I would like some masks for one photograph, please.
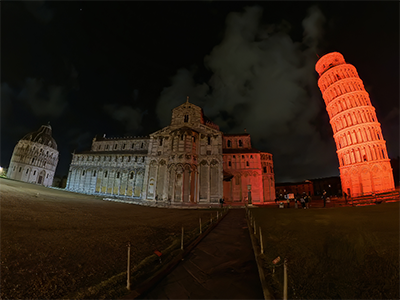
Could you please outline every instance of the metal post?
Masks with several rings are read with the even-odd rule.
[[[254,234],[256,234],[256,223],[254,218],[254,227],[253,225],[254,229]]]
[[[130,252],[131,244],[132,243],[128,242],[128,251],[127,268],[127,289],[130,290]]]
[[[184,229],[182,225],[182,229],[181,242],[181,250],[183,250],[183,246],[184,234]]]
[[[260,230],[260,241],[261,253],[262,255],[264,250],[263,247],[263,242],[262,235],[262,231],[261,226],[259,230]]]
[[[199,218],[200,230],[200,234],[202,234],[202,229],[201,218]]]
[[[284,287],[283,294],[283,300],[287,300],[287,261],[288,260],[284,259],[284,285],[283,289]]]

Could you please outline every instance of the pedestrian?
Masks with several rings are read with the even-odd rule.
[[[221,208],[223,208],[224,200],[225,199],[221,198],[220,201]]]
[[[295,209],[298,209],[298,198],[296,198],[294,199],[295,205]]]
[[[322,196],[324,204],[324,209],[326,206],[326,204],[327,194],[325,190],[323,190],[323,195]]]
[[[303,196],[301,199],[300,197],[300,201],[303,209],[305,209],[305,201]]]
[[[347,196],[346,192],[342,193],[344,194],[345,202],[346,205],[347,203]]]
[[[290,201],[288,197],[287,200],[287,208],[290,208]]]
[[[308,195],[306,195],[305,199],[305,203],[306,209],[309,209],[310,196]]]

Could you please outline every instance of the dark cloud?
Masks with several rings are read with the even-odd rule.
[[[53,10],[49,8],[45,5],[45,1],[40,1],[37,0],[33,1],[22,1],[24,4],[26,9],[33,15],[35,19],[41,23],[46,23],[50,22],[53,18],[54,14]]]
[[[104,106],[104,111],[108,113],[113,119],[123,124],[126,131],[126,134],[130,134],[135,133],[141,130],[142,117],[143,113],[139,108],[133,108],[130,106],[121,106],[113,104],[108,104]]]
[[[245,127],[252,137],[253,144],[261,150],[268,151],[274,155],[277,175],[281,180],[289,180],[303,176],[313,176],[317,170],[320,175],[330,175],[323,170],[328,161],[333,164],[337,160],[333,143],[326,143],[326,138],[321,136],[319,127],[315,126],[319,117],[323,103],[321,95],[316,84],[317,77],[314,68],[317,58],[316,53],[319,41],[322,37],[322,26],[325,18],[318,8],[312,6],[302,23],[304,28],[304,38],[302,43],[294,42],[288,34],[290,26],[287,21],[265,27],[260,24],[263,9],[257,6],[246,8],[243,13],[234,12],[227,15],[225,35],[221,43],[213,48],[210,54],[205,57],[205,64],[213,73],[208,83],[196,84],[193,79],[193,73],[181,68],[172,79],[172,85],[164,90],[159,99],[157,113],[163,125],[170,119],[170,110],[182,102],[186,93],[194,96],[192,102],[203,107],[206,114],[227,133],[241,133]]]
[[[14,95],[14,92],[10,86],[7,82],[3,82],[1,85],[1,116],[7,117],[8,116],[12,113],[12,103]]]
[[[29,108],[34,116],[38,117],[42,117],[44,116],[52,118],[57,118],[64,112],[68,105],[66,98],[66,90],[63,86],[59,86],[53,85],[47,86],[43,79],[33,78],[27,78],[22,89],[17,96],[17,100],[24,102]]]

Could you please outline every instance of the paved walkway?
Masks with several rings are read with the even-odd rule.
[[[141,299],[264,299],[257,267],[245,218],[245,209],[232,209],[228,214],[196,247],[177,267],[150,291],[145,295]]]

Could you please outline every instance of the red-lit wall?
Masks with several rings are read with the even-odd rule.
[[[330,120],[333,131],[333,136],[336,143],[342,187],[343,191],[354,197],[369,194],[394,190],[394,183],[392,170],[381,128],[376,116],[375,109],[372,105],[368,94],[365,89],[362,81],[359,77],[356,68],[352,65],[345,62],[343,55],[337,52],[332,52],[321,57],[316,64],[315,68],[319,75],[318,85],[322,94]]]

